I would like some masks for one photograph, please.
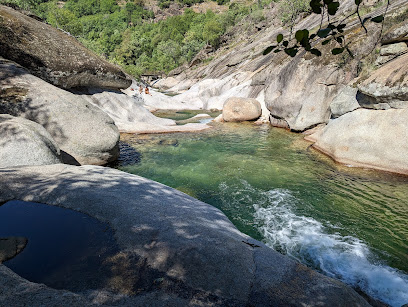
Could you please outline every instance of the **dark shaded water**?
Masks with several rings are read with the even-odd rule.
[[[338,165],[309,147],[309,143],[305,142],[302,135],[290,133],[281,129],[249,124],[216,124],[214,129],[200,133],[132,136],[124,135],[121,140],[131,146],[138,156],[137,163],[126,163],[127,159],[122,159],[122,170],[149,178],[173,187],[221,209],[241,231],[263,241],[270,246],[330,276],[338,278],[394,306],[400,306],[408,300],[408,178],[380,172]],[[123,157],[129,151],[124,148]]]
[[[53,288],[60,289],[76,290],[103,288],[108,285],[112,272],[109,260],[118,250],[116,242],[113,236],[113,232],[109,226],[87,215],[75,211],[37,203],[18,201],[9,201],[0,207],[0,237],[19,236],[28,238],[28,243],[24,250],[14,258],[3,263],[8,267],[21,276],[31,281],[45,284]]]

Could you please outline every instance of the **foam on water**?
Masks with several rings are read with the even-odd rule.
[[[241,181],[240,199],[229,198],[228,202],[242,201],[242,194],[246,194],[246,199],[253,197],[255,203],[251,203],[255,210],[254,217],[267,245],[292,257],[309,266],[316,268],[326,275],[339,279],[348,284],[363,291],[369,295],[390,305],[399,307],[408,302],[408,276],[395,269],[388,266],[380,261],[365,243],[357,238],[350,236],[342,236],[337,233],[329,233],[337,230],[335,226],[329,225],[326,226],[312,218],[295,214],[295,205],[299,202],[288,190],[280,189],[274,189],[266,192],[254,188],[245,181]],[[221,191],[227,189],[224,182],[220,187]]]

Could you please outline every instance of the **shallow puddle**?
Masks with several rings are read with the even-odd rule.
[[[112,277],[112,264],[110,260],[118,251],[113,231],[109,226],[87,215],[68,209],[36,203],[14,200],[6,203],[0,207],[0,238],[23,237],[29,241],[23,250],[13,258],[3,263],[19,275],[32,282],[43,283],[53,288],[75,291],[87,289],[94,289],[107,287]]]

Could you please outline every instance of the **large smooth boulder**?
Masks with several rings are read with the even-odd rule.
[[[86,48],[73,37],[51,26],[21,13],[8,7],[0,5],[0,56],[16,62],[28,69],[31,73],[55,85],[66,89],[76,87],[96,87],[120,89],[129,87],[131,82],[119,68],[102,59]]]
[[[392,108],[408,108],[408,53],[403,55],[402,55],[384,65],[372,73],[368,79],[361,83],[358,87],[363,95],[359,101],[360,105],[367,108],[383,109]]]
[[[60,151],[58,146],[44,127],[36,123],[23,118],[14,117],[6,114],[0,114],[0,167],[6,167],[24,165],[43,165],[61,163]]]
[[[265,99],[266,105],[273,117],[286,120],[291,130],[298,131],[303,131],[322,123],[326,123],[330,117],[330,103],[337,95],[342,86],[341,84],[345,78],[343,71],[338,69],[335,64],[322,65],[314,59],[310,60],[304,60],[300,58],[295,58],[290,62],[283,65],[271,68],[268,84],[265,93]]]
[[[324,276],[280,254],[237,230],[221,211],[176,190],[144,178],[112,169],[94,166],[80,166],[53,165],[38,167],[28,167],[0,170],[0,202],[15,199],[37,202],[77,210],[110,225],[114,232],[119,249],[118,253],[110,258],[114,269],[111,276],[95,270],[95,275],[106,280],[104,289],[59,293],[52,289],[32,283],[28,288],[28,282],[0,264],[0,306],[29,305],[34,296],[36,305],[69,305],[74,296],[85,305],[97,304],[131,306],[343,306],[369,306],[364,299],[353,290],[339,281]]]
[[[56,87],[28,73],[25,69],[14,63],[0,58],[0,113],[26,118],[43,126],[59,146],[64,163],[77,164],[94,164],[101,165],[117,159],[119,152],[118,144],[119,138],[119,132],[112,119],[100,109],[85,100],[81,97]]]
[[[247,98],[231,97],[225,101],[222,114],[223,116],[223,120],[227,122],[236,122],[252,120],[256,120],[261,116],[262,112],[261,104],[255,99]]]
[[[334,160],[344,164],[371,168],[404,174],[408,174],[408,144],[406,141],[408,138],[408,109],[373,110],[359,109],[329,122],[326,127],[307,137],[305,139],[315,142],[313,147],[332,157]]]

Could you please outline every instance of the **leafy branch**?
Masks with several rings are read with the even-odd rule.
[[[347,21],[354,16],[357,16],[360,24],[367,34],[366,22],[383,23],[385,15],[391,0],[387,0],[387,6],[384,14],[373,17],[362,18],[360,12],[360,6],[363,0],[355,0],[355,8],[352,13],[341,20],[333,21],[334,17],[338,12],[340,5],[339,1],[329,0],[311,0],[309,5],[313,14],[321,15],[321,21],[318,30],[311,35],[308,29],[302,29],[295,32],[295,40],[285,39],[283,34],[278,34],[276,40],[276,44],[268,47],[263,51],[263,55],[267,55],[271,52],[278,53],[283,51],[289,56],[294,57],[302,49],[316,56],[321,56],[322,52],[317,47],[320,40],[323,47],[331,42],[336,42],[336,46],[330,50],[333,55],[337,55],[347,51],[351,57],[355,57],[349,48],[349,44],[346,40],[344,33],[347,26]],[[323,22],[325,15],[327,18],[327,24],[323,27]]]

